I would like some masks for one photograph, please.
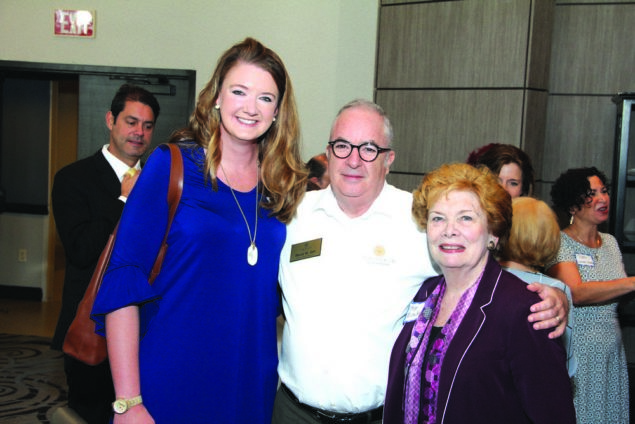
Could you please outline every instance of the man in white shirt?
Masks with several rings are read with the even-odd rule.
[[[61,350],[65,336],[87,287],[101,252],[120,217],[126,200],[137,180],[140,167],[140,159],[150,146],[155,123],[160,111],[158,100],[145,89],[131,85],[125,84],[119,88],[106,115],[106,125],[109,130],[109,142],[93,155],[75,162],[63,168],[55,175],[52,193],[52,207],[58,233],[64,249],[66,258],[65,278],[61,311],[51,348]],[[69,406],[86,421],[92,423],[105,423],[109,421],[114,394],[108,361],[93,368],[65,355],[65,370],[67,378]]]
[[[409,303],[425,279],[436,274],[429,257],[425,234],[418,229],[411,215],[411,194],[387,184],[385,180],[395,156],[392,146],[392,127],[383,110],[372,102],[357,100],[346,104],[338,113],[332,128],[327,149],[330,186],[324,190],[308,192],[299,206],[296,216],[287,227],[287,239],[282,251],[279,276],[285,317],[279,371],[281,386],[276,397],[273,416],[273,424],[324,423],[381,423],[390,352],[401,327]],[[560,323],[556,316],[566,316],[564,294],[560,297],[552,291],[549,299],[537,305],[546,311],[534,315],[531,320],[546,319],[542,326],[550,327]],[[549,290],[540,288],[543,300]]]

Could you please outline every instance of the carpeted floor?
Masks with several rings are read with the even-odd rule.
[[[50,423],[53,412],[58,407],[66,404],[67,397],[62,352],[54,351],[49,349],[50,340],[44,337],[0,334],[0,422],[4,424],[17,424]]]

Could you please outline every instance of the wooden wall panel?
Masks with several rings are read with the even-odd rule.
[[[552,206],[550,195],[550,191],[553,183],[549,182],[547,183],[540,180],[537,180],[534,188],[533,197],[535,197],[546,202],[548,205]]]
[[[609,178],[612,173],[612,166],[616,117],[616,107],[609,96],[550,96],[547,119],[547,129],[541,178],[545,181],[552,182],[564,171],[569,168],[585,166],[594,166],[606,173]]]
[[[510,117],[503,118],[500,108],[483,109],[483,105],[490,101],[484,93],[479,91],[471,94],[480,96],[485,95],[479,100],[471,99],[466,101],[467,92],[450,91],[432,92],[420,92],[418,98],[405,99],[404,92],[394,92],[386,91],[381,97],[390,110],[389,116],[396,114],[396,118],[391,120],[395,129],[396,160],[388,177],[390,183],[408,191],[414,190],[421,181],[422,175],[443,163],[465,161],[469,152],[475,148],[490,142],[498,142],[515,145],[522,148],[532,159],[537,177],[541,176],[546,123],[547,93],[539,91],[526,91],[522,100],[522,92],[507,92],[506,99],[501,100],[504,109],[512,103],[524,103],[524,112],[519,112],[523,117],[522,121],[513,120],[514,127],[498,128],[485,128],[481,125],[482,131],[480,135],[472,129],[480,125],[474,122],[500,122],[513,123]],[[440,125],[436,126],[407,124],[414,121],[420,122],[421,106],[439,96],[447,97],[445,106],[432,107],[431,111],[423,112],[431,121],[439,123],[451,118],[453,113],[469,116],[465,121],[453,116],[461,124],[454,126]],[[483,113],[459,111],[452,112],[447,109],[453,109],[452,102],[462,103],[469,109],[473,106]],[[445,140],[426,145],[413,140]],[[412,144],[417,149],[423,149],[422,153],[412,154]],[[493,113],[484,117],[484,113]],[[514,107],[509,109],[518,112]],[[496,95],[504,94],[496,91]]]
[[[426,172],[448,162],[465,161],[470,151],[484,144],[496,141],[517,145],[522,130],[523,106],[523,90],[420,90],[416,91],[382,90],[377,93],[377,103],[383,107],[391,119],[394,126],[396,158],[391,169],[402,172]]]
[[[633,3],[633,0],[558,0],[555,2],[559,5],[568,5],[573,4],[577,5],[582,4],[604,4],[627,3]]]
[[[551,71],[550,92],[555,93],[598,94],[614,94],[620,91],[633,91],[635,87],[635,55],[633,51],[633,30],[635,26],[635,4],[594,4],[592,5],[556,6],[551,63]]]
[[[397,155],[387,181],[410,191],[420,183],[421,175],[445,162],[463,161],[473,148],[494,141],[518,145],[532,157],[537,179],[535,195],[550,203],[549,194],[553,181],[567,168],[594,165],[611,176],[616,112],[610,97],[621,91],[635,91],[635,55],[631,44],[635,25],[635,0],[483,0],[441,1],[381,0],[377,58],[376,101],[386,109],[394,124]],[[631,256],[631,269],[635,269],[635,255]]]
[[[420,184],[423,178],[423,174],[400,174],[392,172],[388,174],[387,179],[388,183],[406,191],[411,192],[415,190]]]
[[[523,124],[523,128],[519,143],[514,142],[517,140],[508,141],[507,143],[516,145],[524,150],[531,158],[536,177],[541,175],[546,128],[548,98],[548,93],[541,91],[537,91],[527,90],[525,98],[525,102]]]
[[[526,87],[537,89],[547,89],[549,80],[550,58],[554,17],[554,0],[533,0],[530,22],[530,33],[528,50]]]
[[[398,4],[411,3],[424,3],[433,2],[437,2],[440,0],[381,0],[381,4],[384,5]]]
[[[434,87],[438,88],[459,87],[523,87],[525,82],[526,60],[528,45],[531,0],[515,0],[511,1],[459,1],[386,6],[381,8],[379,29],[377,83],[377,88]]]

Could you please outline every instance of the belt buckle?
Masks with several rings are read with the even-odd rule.
[[[370,422],[370,415],[368,412],[364,413],[348,414],[339,414],[333,413],[329,414],[324,411],[319,409],[315,409],[315,412],[319,421],[324,422],[331,424],[350,423],[348,424],[359,423],[366,423]]]
[[[316,417],[320,422],[330,423],[334,423],[347,422],[341,420],[334,414],[329,414],[324,411],[317,408],[314,409],[314,410]]]

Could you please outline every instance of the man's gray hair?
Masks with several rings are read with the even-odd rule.
[[[355,99],[344,105],[338,112],[332,126],[331,131],[332,132],[334,126],[341,114],[346,110],[356,108],[363,108],[375,112],[383,118],[384,134],[387,141],[387,147],[392,148],[393,136],[393,127],[386,113],[381,106],[371,101],[364,99]]]

